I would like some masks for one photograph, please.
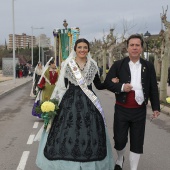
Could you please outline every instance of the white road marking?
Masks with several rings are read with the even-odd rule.
[[[24,151],[20,160],[20,162],[16,170],[24,170],[25,168],[26,163],[29,155],[30,151]]]
[[[42,125],[42,126],[38,132],[34,139],[34,141],[40,141],[41,137],[42,134],[44,129],[44,125]]]
[[[38,126],[39,122],[34,122],[33,128],[36,129],[34,128],[38,128]]]
[[[30,135],[28,139],[27,144],[29,144],[29,145],[33,143],[35,135]]]

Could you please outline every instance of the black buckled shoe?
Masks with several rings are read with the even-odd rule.
[[[123,170],[123,164],[125,159],[123,155],[123,158],[122,169],[121,166],[116,164],[114,170]]]
[[[120,167],[121,166],[116,164],[114,170],[122,170],[122,168]]]

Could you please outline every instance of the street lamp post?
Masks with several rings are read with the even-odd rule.
[[[47,52],[49,52],[49,50],[44,50],[42,47],[42,64],[45,65],[44,62],[44,54]],[[47,60],[46,61],[47,63]]]
[[[32,63],[31,61],[33,67],[33,27],[30,28],[32,28],[32,32],[31,43],[31,47],[32,45],[31,50],[31,56],[32,58],[31,59]]]
[[[149,61],[148,48],[148,42],[146,43],[147,53],[147,61]]]
[[[50,55],[45,54],[46,62],[47,64],[48,58]]]
[[[147,61],[149,61],[149,54],[148,49],[149,45],[148,41],[149,40],[145,40],[147,53]],[[151,34],[147,31],[144,35],[145,38],[148,39],[149,36],[150,38]]]
[[[13,80],[15,84],[15,79],[16,75],[15,68],[16,63],[15,62],[15,23],[14,10],[14,0],[12,0],[12,14],[13,28]]]
[[[39,63],[40,61],[40,35],[39,37]]]
[[[31,38],[31,44],[32,44],[31,55],[32,56],[32,66],[33,66],[33,44],[35,44],[33,43],[33,29],[45,29],[43,27],[40,27],[40,28],[36,28],[32,26],[31,28],[32,28],[32,38]],[[39,54],[39,60],[40,60],[40,54]],[[40,42],[39,42],[39,47],[40,47]],[[39,49],[39,51],[41,50]],[[40,52],[39,52],[40,53]]]
[[[58,29],[54,29],[53,31],[54,41],[54,56],[56,64],[59,66],[59,62],[57,57],[60,57],[56,55],[59,53],[57,49],[57,45],[58,45],[57,41],[58,33]]]

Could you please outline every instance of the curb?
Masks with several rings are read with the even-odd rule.
[[[4,97],[12,92],[17,89],[21,87],[26,85],[26,84],[31,82],[33,80],[29,80],[25,82],[24,83],[10,89],[10,90],[3,92],[5,93],[0,94],[0,100],[3,96]]]

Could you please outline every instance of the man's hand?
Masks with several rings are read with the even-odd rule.
[[[153,111],[153,113],[151,117],[150,116],[150,121],[151,121],[155,118],[157,118],[160,114],[160,112],[158,111]]]
[[[124,85],[123,90],[124,92],[128,92],[132,90],[133,86],[131,84],[127,83],[125,84]]]

